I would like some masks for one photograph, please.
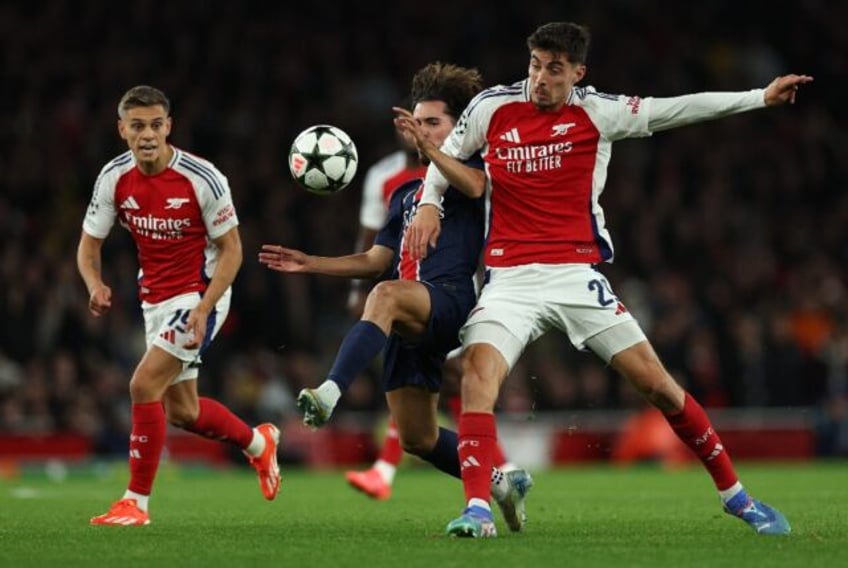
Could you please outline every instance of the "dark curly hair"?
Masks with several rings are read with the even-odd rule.
[[[448,114],[457,119],[473,97],[482,90],[482,76],[477,69],[471,69],[451,64],[436,62],[427,65],[416,73],[413,78],[410,99],[413,106],[422,101],[441,101],[445,103]]]

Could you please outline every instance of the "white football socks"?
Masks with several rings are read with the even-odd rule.
[[[393,481],[396,471],[396,467],[393,465],[383,460],[378,459],[374,464],[373,467],[379,474],[386,483],[386,484],[391,485]]]
[[[124,494],[123,499],[132,499],[136,500],[138,508],[146,513],[148,510],[148,505],[149,495],[142,495],[127,489]]]
[[[737,481],[734,485],[727,489],[719,491],[720,496],[723,503],[726,503],[744,489],[741,482]]]
[[[259,457],[265,449],[266,443],[265,437],[254,427],[252,431],[253,436],[251,441],[247,447],[244,450],[247,454],[253,457]]]
[[[341,392],[338,385],[334,381],[327,379],[321,385],[314,390],[315,393],[320,400],[322,404],[328,407],[332,411],[341,396]]]

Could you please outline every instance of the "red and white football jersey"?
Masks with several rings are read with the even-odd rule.
[[[670,98],[644,98],[600,93],[591,87],[574,87],[565,106],[555,112],[541,110],[531,102],[528,79],[510,86],[498,86],[483,91],[474,98],[443,145],[442,151],[462,161],[480,150],[490,179],[488,238],[484,259],[487,266],[500,267],[529,264],[592,263],[613,260],[613,247],[599,200],[605,185],[613,141],[625,138],[649,136],[653,132],[764,106],[762,90],[733,93],[701,93]],[[432,164],[427,173],[423,203],[437,204],[447,185],[445,179]]]
[[[208,161],[175,148],[173,158],[164,172],[151,176],[145,175],[137,168],[132,152],[126,152],[106,164],[98,176],[82,229],[92,237],[103,239],[108,235],[116,219],[130,232],[137,246],[139,266],[139,296],[142,301],[157,303],[185,293],[205,291],[217,262],[218,250],[212,240],[239,225],[227,178]]]

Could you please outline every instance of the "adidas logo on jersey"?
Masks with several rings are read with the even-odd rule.
[[[521,143],[519,132],[517,128],[513,128],[508,131],[501,135],[500,135],[499,139],[509,142],[516,143]]]
[[[120,205],[120,209],[129,209],[136,210],[140,209],[140,207],[132,195],[127,198]]]

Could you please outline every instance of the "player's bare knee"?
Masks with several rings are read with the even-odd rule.
[[[385,281],[379,283],[372,289],[367,298],[365,307],[364,314],[375,314],[379,313],[386,314],[393,314],[397,305],[397,288],[394,281]]]
[[[161,399],[161,394],[154,383],[143,375],[135,374],[130,381],[129,388],[131,399],[134,403],[143,403],[156,401]]]
[[[649,401],[652,405],[665,412],[675,411],[682,409],[683,390],[657,360],[657,364],[649,364],[638,374],[631,381],[644,398]]]
[[[414,435],[411,437],[405,437],[401,436],[400,440],[403,451],[407,453],[420,457],[424,457],[430,454],[435,446],[436,440],[431,436],[426,436]]]
[[[468,412],[489,412],[493,409],[498,393],[498,383],[496,378],[479,372],[476,368],[470,367],[463,374],[461,388],[463,411]]]

